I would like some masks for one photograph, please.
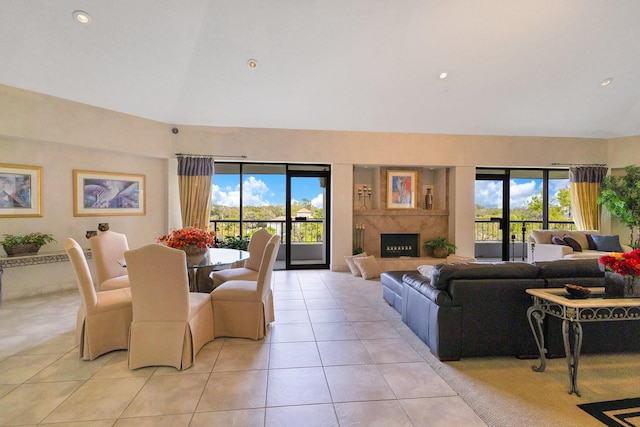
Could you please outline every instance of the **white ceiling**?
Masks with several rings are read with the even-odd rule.
[[[172,124],[303,129],[501,135],[609,137],[640,135],[640,0],[170,0],[0,0],[0,83]],[[94,20],[83,26],[71,18],[76,9],[88,11]],[[256,58],[259,67],[250,70],[247,60]],[[614,82],[601,88],[600,81],[613,76]],[[442,81],[437,76],[444,70],[450,75]]]

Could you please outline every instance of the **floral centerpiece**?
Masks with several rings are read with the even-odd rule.
[[[184,251],[187,257],[188,264],[193,265],[198,265],[202,260],[208,248],[215,246],[215,233],[206,229],[202,229],[195,227],[191,227],[173,230],[168,235],[160,236],[155,240],[159,243],[164,243],[169,247],[179,249]]]
[[[178,249],[184,249],[195,246],[203,250],[214,246],[215,238],[215,232],[210,231],[207,229],[203,229],[192,227],[173,230],[168,235],[160,236],[155,240],[159,243],[165,243],[167,246]]]
[[[606,274],[605,285],[605,293],[612,296],[635,297],[640,297],[640,248],[629,252],[623,253],[612,252],[599,258],[599,262],[604,266]]]

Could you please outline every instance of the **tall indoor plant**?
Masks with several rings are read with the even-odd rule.
[[[620,218],[621,223],[628,227],[630,232],[629,243],[634,249],[640,247],[640,167],[633,165],[624,167],[625,175],[609,175],[605,177],[601,187],[601,192],[598,198],[598,203],[603,204],[609,213]],[[639,234],[636,236],[635,229],[639,228]]]

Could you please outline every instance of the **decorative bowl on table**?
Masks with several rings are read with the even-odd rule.
[[[572,284],[565,284],[565,288],[570,295],[576,298],[585,298],[591,293],[590,289],[578,285]]]

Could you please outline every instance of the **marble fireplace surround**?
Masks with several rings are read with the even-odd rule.
[[[402,210],[364,210],[354,211],[353,217],[354,231],[354,242],[358,241],[356,237],[357,229],[362,228],[364,233],[363,240],[363,250],[368,254],[380,259],[380,235],[384,233],[420,233],[421,258],[428,256],[421,244],[425,241],[437,237],[448,235],[448,211],[442,210],[426,210],[422,209]]]

